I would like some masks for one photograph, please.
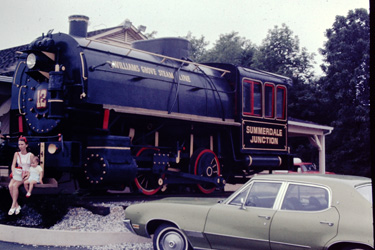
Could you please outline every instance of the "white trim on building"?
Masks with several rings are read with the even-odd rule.
[[[308,137],[311,143],[318,149],[319,153],[319,167],[320,173],[326,173],[325,144],[325,137],[330,134],[331,134],[334,128],[333,127],[316,124],[299,121],[289,120],[288,123],[288,137]]]

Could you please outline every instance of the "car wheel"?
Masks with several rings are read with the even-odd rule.
[[[350,244],[351,245],[347,245],[339,249],[342,250],[369,250],[373,249],[365,246]]]
[[[154,234],[153,243],[154,249],[159,250],[187,250],[191,249],[191,248],[187,239],[180,229],[170,224],[162,224],[162,225],[158,227]]]

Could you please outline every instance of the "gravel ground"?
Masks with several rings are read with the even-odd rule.
[[[95,206],[110,207],[110,213],[105,216],[94,214],[87,209],[80,207],[71,208],[61,221],[50,228],[52,230],[67,230],[85,232],[129,232],[124,226],[123,221],[125,217],[125,211],[124,207],[130,205],[130,202],[117,202],[115,203],[110,203],[92,204]],[[122,249],[131,250],[148,250],[153,249],[152,243],[150,238],[150,243],[136,243],[134,242],[130,243],[114,244],[102,246],[86,246],[81,248],[95,250],[124,250]]]
[[[28,199],[21,195],[19,200],[22,207],[20,216],[8,216],[7,214],[11,201],[9,191],[4,188],[0,188],[0,224],[36,228],[46,228],[52,230],[65,230],[85,232],[128,232],[123,223],[125,215],[125,208],[131,204],[143,202],[139,201],[132,202],[128,201],[120,202],[114,202],[91,204],[94,206],[105,207],[109,207],[109,214],[105,215],[96,214],[85,208],[78,206],[76,207],[71,205],[74,201],[74,197],[68,196],[47,196],[49,197],[35,195]],[[98,246],[91,246],[71,247],[67,249],[116,250],[146,250],[153,249],[152,243],[150,238],[150,243],[142,243],[132,242],[114,245]]]

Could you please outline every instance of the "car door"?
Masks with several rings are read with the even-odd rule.
[[[269,249],[269,235],[270,223],[275,213],[274,204],[280,189],[281,182],[265,182],[259,181],[251,184],[230,201],[228,203],[215,205],[209,212],[204,232],[213,249]]]
[[[339,219],[339,215],[336,209],[330,206],[330,190],[324,187],[312,185],[296,184],[290,183],[288,187],[280,208],[274,215],[270,229],[270,239],[271,249],[289,250],[298,249],[320,249],[332,238],[337,234],[337,230]]]

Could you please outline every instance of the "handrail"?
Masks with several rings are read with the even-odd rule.
[[[191,64],[197,67],[203,67],[222,72],[221,76],[222,78],[225,74],[230,73],[230,71],[214,67],[198,63],[190,61],[167,56],[139,49],[131,48],[127,46],[116,45],[110,44],[113,46],[115,46],[127,49],[129,50],[126,56],[130,56],[128,55],[133,51],[135,51],[162,58],[163,59],[159,62],[162,63],[164,63],[167,59],[175,61],[184,63]],[[108,45],[108,43],[105,43],[101,41],[88,38],[86,38],[87,40],[102,43]]]
[[[20,104],[21,94],[22,88],[26,88],[28,86],[24,85],[21,85],[19,90],[18,99],[18,104],[19,114],[22,115],[26,115],[26,113],[21,112],[21,102]]]

